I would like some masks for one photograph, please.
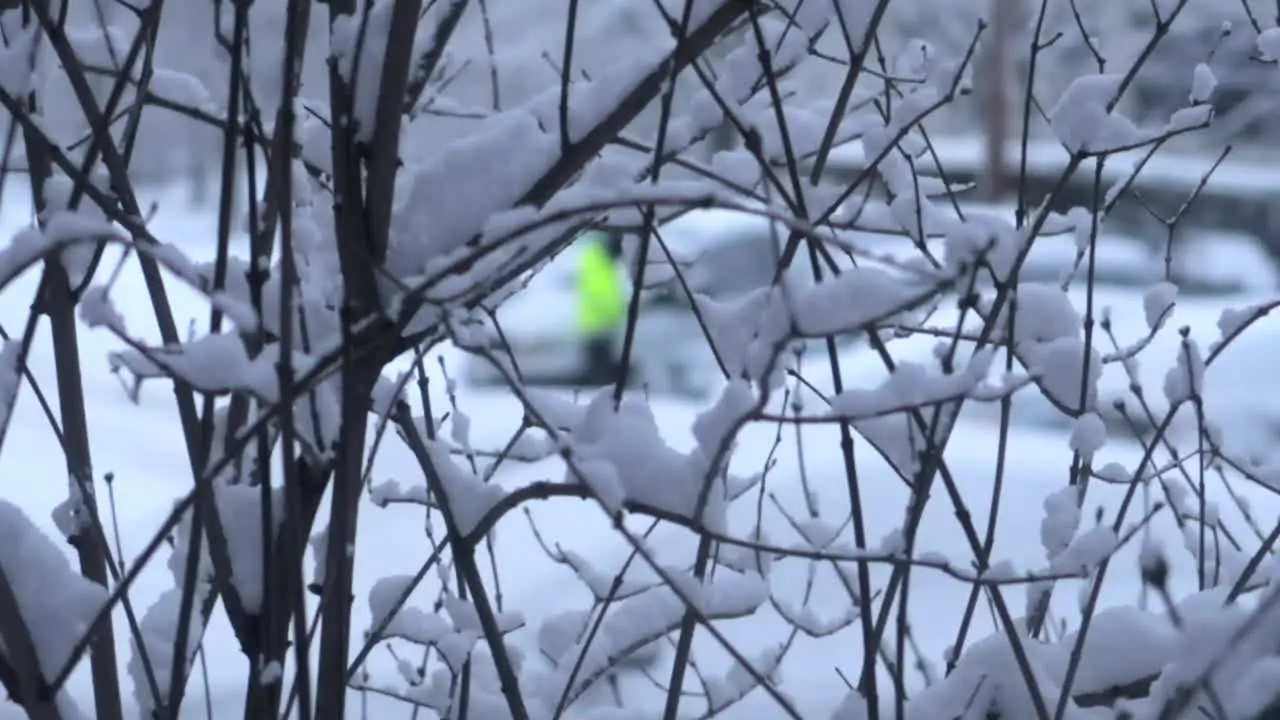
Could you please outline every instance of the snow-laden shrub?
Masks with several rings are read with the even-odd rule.
[[[946,39],[905,38],[890,0],[687,0],[530,3],[525,0],[289,0],[279,3],[72,3],[0,2],[0,101],[13,124],[2,160],[29,182],[6,187],[10,241],[0,252],[0,325],[0,680],[9,696],[0,718],[257,717],[434,716],[452,718],[1264,718],[1276,714],[1278,576],[1267,504],[1276,490],[1277,404],[1266,296],[1198,297],[1173,275],[1188,210],[1201,201],[1260,215],[1272,187],[1264,170],[1207,157],[1188,173],[1175,147],[1214,121],[1214,48],[1186,63],[1186,104],[1157,123],[1136,122],[1122,103],[1142,64],[1185,12],[1190,0],[1149,2],[1147,34],[1131,38],[1133,65],[1108,65],[1079,8],[1041,2],[1027,29],[1003,2],[959,44],[944,3],[929,5]],[[574,354],[571,296],[532,279],[563,267],[591,227],[621,232],[630,298],[616,384],[559,392],[526,378],[522,353]],[[977,205],[949,121],[981,116],[1009,126],[1011,198]],[[174,213],[170,192],[139,188],[157,162],[184,162],[217,135],[219,202]],[[1088,48],[1098,67],[1044,98],[1032,72],[1055,64],[1060,43]],[[653,369],[673,357],[706,366],[705,398],[664,397]],[[747,272],[706,243],[730,228],[735,251],[767,261],[770,277],[716,293],[716,277]],[[1254,34],[1261,63],[1280,58],[1280,39],[1245,6],[1217,10]],[[1140,205],[1163,232],[1123,251],[1120,205]],[[468,383],[474,366],[500,378],[497,389]],[[1140,269],[1100,270],[1137,253]],[[654,316],[691,331],[657,334]],[[1170,212],[1147,199],[1179,195]]]

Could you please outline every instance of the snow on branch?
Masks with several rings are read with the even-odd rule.
[[[0,606],[4,613],[0,631],[6,641],[0,660],[36,665],[21,668],[22,674],[37,670],[42,681],[20,688],[19,702],[41,704],[48,702],[42,695],[61,672],[79,646],[83,637],[91,632],[93,622],[106,599],[106,590],[73,570],[68,560],[51,540],[33,524],[22,509],[8,501],[0,500]],[[71,698],[60,692],[56,704],[78,716]],[[23,652],[33,652],[35,657],[24,657]],[[8,608],[8,598],[17,606]]]

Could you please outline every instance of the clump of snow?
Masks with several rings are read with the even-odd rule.
[[[1252,717],[1251,709],[1274,698],[1274,687],[1263,689],[1245,684],[1274,674],[1276,645],[1275,633],[1280,624],[1276,589],[1269,589],[1251,611],[1234,602],[1227,604],[1222,588],[1199,593],[1178,604],[1181,626],[1167,664],[1161,669],[1144,704],[1156,712],[1168,702],[1189,701],[1187,708],[1221,702],[1230,717]],[[1191,687],[1196,691],[1189,697],[1178,697]]]
[[[53,216],[63,213],[72,213],[86,224],[85,237],[108,236],[115,234],[104,212],[95,205],[80,200],[77,207],[72,207],[71,202],[75,193],[75,183],[64,174],[58,173],[46,179],[42,191],[46,205],[45,220],[49,221]],[[61,259],[72,288],[79,287],[88,281],[87,275],[97,250],[96,243],[80,242],[64,247],[61,253]],[[99,191],[109,190],[109,176],[100,170],[90,174],[89,181]]]
[[[1276,305],[1275,300],[1242,307],[1229,307],[1222,310],[1216,324],[1219,331],[1219,338],[1211,346],[1211,351],[1215,351],[1225,343],[1246,331],[1250,324],[1269,313]]]
[[[867,699],[855,689],[850,689],[833,715],[831,720],[865,720],[870,717]]]
[[[7,247],[0,251],[0,286],[7,285],[14,278],[53,251],[58,251],[72,281],[83,280],[96,244],[119,236],[112,225],[99,213],[92,210],[50,210],[43,220],[43,228],[27,228],[15,234]]]
[[[591,400],[581,421],[572,429],[569,440],[575,462],[596,462],[593,472],[600,473],[607,466],[612,466],[613,472],[607,476],[597,475],[589,481],[593,488],[606,490],[609,501],[615,506],[624,500],[704,523],[713,528],[723,528],[723,504],[727,497],[722,480],[710,480],[707,454],[715,451],[716,447],[699,448],[688,454],[673,450],[662,437],[651,407],[637,397],[627,395],[615,410],[610,391],[606,387]],[[724,429],[723,418],[709,418],[695,425],[695,431],[713,440]],[[573,466],[566,469],[566,482],[580,481]],[[699,499],[705,497],[707,501],[701,517],[697,517]],[[710,489],[705,485],[709,480],[715,484]],[[711,415],[722,413],[713,409]]]
[[[1050,567],[1057,572],[1078,572],[1086,574],[1113,554],[1119,546],[1119,539],[1111,526],[1103,524],[1085,531],[1076,536],[1069,545],[1051,560]]]
[[[193,551],[197,553],[196,577],[189,583],[192,590],[192,607],[199,608],[213,591],[213,567],[206,542],[198,539],[193,547],[190,502],[175,504],[174,512],[183,512],[174,533],[174,544],[166,566],[174,582],[143,614],[139,622],[140,636],[132,639],[132,650],[127,667],[134,686],[133,695],[140,709],[147,713],[154,709],[155,700],[150,689],[144,657],[149,662],[161,695],[160,701],[165,701],[171,682],[170,672],[174,665],[174,654],[184,600],[189,555]],[[191,611],[186,631],[188,640],[186,662],[179,667],[190,668],[200,645],[196,640],[202,637],[205,629],[201,613]]]
[[[1094,455],[1103,447],[1107,439],[1107,431],[1106,426],[1100,415],[1094,411],[1083,414],[1074,421],[1069,443],[1072,450],[1087,461],[1091,461]]]
[[[410,170],[409,179],[397,199],[398,207],[393,218],[392,241],[388,265],[407,276],[425,265],[423,258],[452,251],[482,232],[490,216],[499,211],[513,207],[535,181],[549,169],[558,156],[558,138],[541,130],[536,118],[528,112],[516,110],[492,116],[478,124],[465,141],[446,144],[434,155],[417,162]],[[504,167],[502,174],[472,172],[473,167]]]
[[[1027,282],[1018,284],[1014,298],[1014,335],[1016,342],[1042,343],[1079,336],[1081,330],[1081,317],[1065,291],[1052,284]],[[996,327],[1004,327],[1008,323],[1000,322]]]
[[[920,288],[903,282],[901,278],[876,268],[856,268],[797,292],[793,300],[796,329],[801,336],[817,337],[865,329],[876,323],[885,322],[924,303],[932,295],[931,288]]]
[[[0,570],[18,606],[20,617],[31,637],[40,671],[46,681],[52,681],[71,657],[71,653],[96,616],[107,596],[104,588],[86,579],[72,569],[67,558],[53,542],[34,525],[23,510],[6,500],[0,500]]]
[[[1143,306],[1146,322],[1149,329],[1154,331],[1160,328],[1173,308],[1177,297],[1177,286],[1172,283],[1166,281],[1155,284],[1146,290],[1143,297]]]
[[[997,328],[1007,327],[1007,313],[1012,312],[1015,350],[1043,393],[1058,405],[1084,412],[1094,408],[1097,400],[1097,383],[1102,371],[1102,358],[1096,342],[1087,348],[1082,336],[1082,322],[1080,314],[1064,290],[1056,285],[1045,283],[1020,283],[1016,289],[1012,309],[1006,307],[997,321]]]
[[[1263,60],[1274,62],[1280,61],[1280,27],[1269,28],[1261,32],[1256,41],[1256,45]]]
[[[267,686],[272,685],[280,681],[283,677],[283,667],[279,661],[272,660],[264,664],[259,674],[258,681],[262,685]]]
[[[190,74],[165,68],[154,68],[148,90],[157,97],[172,104],[195,110],[209,110],[215,106],[209,91],[199,79]]]
[[[238,391],[246,391],[267,403],[279,403],[282,396],[278,366],[281,348],[279,343],[269,343],[253,358],[237,333],[207,335],[175,346],[159,348],[142,348],[132,341],[129,349],[109,353],[108,358],[112,371],[126,369],[138,378],[173,377],[201,391],[217,395]],[[332,451],[333,441],[338,435],[340,418],[337,378],[330,376],[296,401],[295,422],[299,438],[308,450],[322,458]],[[295,377],[305,376],[320,360],[320,356],[294,352],[291,360]],[[104,310],[91,316],[98,320],[109,317]]]
[[[21,370],[18,365],[21,358],[21,350],[22,344],[20,340],[11,339],[0,344],[0,437],[8,426],[11,418],[13,409],[21,384],[22,377]]]
[[[854,420],[864,419],[965,398],[978,389],[987,377],[994,355],[985,349],[976,353],[962,371],[949,374],[931,373],[927,367],[917,363],[901,362],[879,387],[871,389],[848,389],[830,399],[830,415]]]
[[[328,526],[318,530],[307,540],[313,555],[312,583],[323,586],[327,564],[328,546]],[[371,496],[375,495],[378,487],[374,486],[370,491]],[[378,501],[374,499],[375,505]]]
[[[1185,336],[1177,351],[1177,357],[1175,365],[1169,369],[1165,377],[1164,390],[1165,397],[1170,407],[1197,398],[1203,397],[1204,387],[1205,362],[1198,344],[1194,339]]]
[[[124,326],[124,318],[116,309],[110,297],[106,286],[92,286],[83,293],[79,307],[79,314],[82,321],[90,328],[104,327],[123,330]]]
[[[1218,84],[1216,76],[1207,64],[1202,62],[1197,64],[1194,69],[1191,89],[1189,99],[1192,104],[1199,104],[1209,102]]]
[[[1176,650],[1176,631],[1167,618],[1130,607],[1115,607],[1101,610],[1093,617],[1082,648],[1083,661],[1079,665],[1073,692],[1077,694],[1094,693],[1152,676],[1160,671],[1161,667],[1173,657]],[[1064,637],[1059,647],[1061,654],[1055,659],[1065,669],[1067,654],[1077,641],[1079,632],[1073,631]]]
[[[1097,391],[1097,381],[1101,374],[1101,356],[1096,348],[1090,348],[1086,354],[1084,343],[1074,338],[1063,338],[1053,341],[1031,345],[1022,351],[1029,370],[1036,376],[1038,385],[1047,395],[1058,403],[1067,407],[1078,407],[1082,394],[1085,400],[1082,409],[1091,409],[1096,405]]]
[[[760,651],[753,660],[748,658],[749,666],[736,663],[723,675],[707,677],[704,681],[709,715],[722,714],[749,693],[759,687],[761,680],[773,683],[779,679],[781,666],[789,648],[786,644],[779,643]]]
[[[573,698],[581,694],[588,682],[612,664],[612,659],[632,652],[677,629],[686,611],[685,598],[705,618],[722,620],[750,615],[769,598],[768,584],[758,575],[720,570],[710,580],[698,581],[686,572],[673,573],[668,577],[679,590],[679,594],[669,585],[660,586],[618,603],[614,611],[605,617],[593,642],[587,643],[587,637],[567,650],[562,658],[583,657],[580,666],[572,662],[562,663],[553,677],[548,679],[557,695],[563,693]]]
[[[1079,487],[1069,485],[1051,493],[1043,500],[1044,516],[1041,522],[1041,541],[1046,553],[1046,558],[1052,560],[1063,552],[1070,544],[1078,528],[1080,520],[1079,500],[1080,496]]]
[[[782,343],[791,332],[791,325],[781,288],[769,287],[755,290],[733,300],[720,301],[704,296],[694,297],[716,351],[730,376],[765,381],[772,385],[775,378],[764,378],[765,373],[772,367],[777,370],[776,356]]]
[[[714,404],[698,415],[692,427],[694,436],[704,453],[715,453],[732,448],[732,442],[743,424],[755,410],[758,403],[756,394],[745,380],[735,379],[729,383],[721,393]]]
[[[226,550],[231,563],[231,582],[246,612],[257,615],[262,607],[266,580],[263,575],[263,490],[260,486],[215,484],[214,493],[226,541]],[[284,518],[284,498],[282,488],[270,491],[271,504],[272,534],[277,533]]]
[[[502,498],[506,495],[506,490],[496,483],[488,482],[479,476],[464,468],[452,459],[449,446],[439,441],[420,439],[429,464],[423,471],[435,474],[445,495],[440,501],[442,510],[447,510],[457,533],[466,536],[473,532]],[[409,491],[408,497],[416,497],[425,502],[427,485],[418,485],[416,491]],[[378,496],[389,497],[389,490],[385,487],[375,489],[375,503]]]
[[[885,535],[881,540],[876,551],[885,556],[900,556],[907,550],[907,543],[906,538],[901,528],[894,528]]]
[[[959,708],[974,708],[979,717],[990,709],[999,708],[1000,714],[1012,717],[1033,717],[1037,715],[1030,691],[1014,656],[1010,642],[1001,635],[993,635],[975,643],[966,649],[955,669],[943,682],[936,683],[913,696],[906,715],[909,720],[930,720],[952,716]],[[1049,670],[1052,653],[1029,643],[1024,643],[1039,689],[1044,692],[1050,689]],[[1054,696],[1045,699],[1052,709]]]
[[[1071,82],[1049,114],[1050,125],[1056,136],[1070,152],[1100,153],[1127,148],[1142,142],[1146,137],[1132,120],[1114,111],[1112,107],[1119,95],[1124,76],[1120,74],[1105,73],[1078,77]]]
[[[330,51],[351,94],[352,112],[356,135],[361,141],[369,142],[376,128],[376,110],[394,3],[379,3],[371,6],[366,13],[356,12],[335,16],[330,39]]]
[[[28,23],[19,27],[8,25],[4,45],[0,50],[0,87],[12,97],[23,97],[36,89],[39,75],[36,71],[36,53],[38,46],[37,40],[41,35],[38,23]]]
[[[1171,115],[1169,120],[1164,126],[1154,133],[1150,133],[1146,140],[1151,141],[1157,137],[1166,136],[1182,133],[1207,126],[1213,118],[1214,110],[1212,103],[1203,103],[1178,110]]]
[[[439,650],[451,668],[460,669],[483,634],[477,611],[472,603],[447,593],[442,604],[449,617],[427,612],[407,603],[415,588],[415,577],[406,575],[384,577],[375,582],[368,598],[372,626],[377,630],[375,638],[400,638]],[[505,634],[521,627],[525,620],[517,613],[497,613],[495,617],[500,632]]]
[[[381,375],[375,382],[371,395],[373,413],[382,418],[387,418],[398,404],[404,400],[404,389],[406,374],[400,374],[394,380]]]

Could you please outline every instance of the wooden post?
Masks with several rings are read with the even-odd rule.
[[[986,64],[984,76],[985,88],[983,110],[984,116],[985,166],[980,189],[986,200],[996,200],[1006,193],[1007,180],[1006,145],[1009,134],[1008,128],[1009,33],[1011,4],[1010,0],[991,0],[990,43],[984,53]]]

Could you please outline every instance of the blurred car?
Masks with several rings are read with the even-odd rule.
[[[1182,350],[1179,329],[1187,325],[1205,357],[1221,336],[1220,321],[1225,310],[1253,307],[1280,297],[1280,282],[1260,240],[1247,234],[1189,230],[1175,242],[1171,275],[1179,290],[1174,310],[1161,329],[1150,338],[1143,298],[1147,289],[1165,277],[1164,249],[1135,239],[1109,236],[1099,237],[1092,301],[1096,323],[1107,309],[1111,329],[1122,349],[1144,343],[1130,364],[1153,417],[1148,419],[1132,391],[1130,378],[1122,362],[1106,362],[1099,378],[1096,407],[1114,437],[1149,434],[1163,420],[1168,408],[1164,393],[1165,377]],[[1250,456],[1266,450],[1280,441],[1280,381],[1271,367],[1280,351],[1280,318],[1266,317],[1247,330],[1206,370],[1204,406],[1207,418],[1221,429],[1226,445]],[[953,303],[944,302],[924,323],[930,330],[892,339],[887,347],[894,360],[920,363],[937,368],[939,347],[949,345],[960,314]],[[1068,235],[1038,238],[1022,270],[1021,281],[1056,284],[1075,259],[1074,238]],[[1015,424],[1068,430],[1073,421],[1033,386],[1015,393],[1011,413]],[[1170,439],[1193,439],[1198,423],[1189,404],[1182,409],[1169,430]],[[848,371],[864,375],[883,364],[874,352],[862,352],[844,359]],[[1080,270],[1066,293],[1083,319],[1090,292]],[[805,370],[806,378],[826,392],[825,360],[817,358]],[[967,403],[966,416],[993,420],[999,412],[997,404]],[[1096,325],[1092,345],[1103,356],[1116,353],[1106,334]],[[972,353],[971,341],[961,340],[955,357],[960,364]],[[980,320],[970,312],[965,324],[966,337],[977,333]],[[1005,360],[1002,352],[993,363],[993,378],[1003,373]],[[1124,400],[1126,414],[1119,413],[1114,404]]]
[[[1221,339],[1225,311],[1249,314],[1250,309],[1276,299],[1274,295],[1187,296],[1179,298],[1163,328],[1151,336],[1140,297],[1099,288],[1094,295],[1095,308],[1110,307],[1111,326],[1122,349],[1145,342],[1129,363],[1133,378],[1120,361],[1106,364],[1098,381],[1097,410],[1113,436],[1146,436],[1165,421],[1169,408],[1165,393],[1166,377],[1184,352],[1180,330],[1187,327],[1203,358],[1207,358]],[[1203,397],[1205,419],[1220,429],[1225,447],[1246,457],[1268,454],[1280,438],[1280,384],[1274,369],[1274,359],[1280,351],[1280,318],[1263,317],[1235,337],[1205,371]],[[1066,426],[1071,421],[1034,390],[1015,400],[1021,419],[1039,424]],[[1199,425],[1194,406],[1184,402],[1165,435],[1186,451],[1194,447]],[[1115,352],[1107,337],[1095,332],[1096,347],[1105,355]],[[1071,294],[1077,309],[1083,308],[1083,292]],[[1142,391],[1141,402],[1133,392],[1135,380]],[[1124,413],[1118,410],[1115,403],[1124,402]]]
[[[1146,437],[1164,422],[1169,408],[1165,393],[1165,379],[1183,351],[1180,329],[1186,327],[1205,359],[1222,337],[1220,323],[1228,309],[1247,316],[1253,308],[1277,299],[1274,295],[1181,296],[1162,328],[1153,335],[1147,326],[1142,294],[1120,288],[1096,286],[1093,292],[1094,321],[1098,321],[1106,310],[1116,340],[1125,353],[1118,354],[1109,337],[1096,326],[1091,345],[1101,356],[1111,356],[1098,377],[1096,408],[1113,438]],[[1205,371],[1203,401],[1205,418],[1222,432],[1223,446],[1243,458],[1261,458],[1272,452],[1280,438],[1280,378],[1274,370],[1274,358],[1280,354],[1280,317],[1262,317],[1231,342]],[[926,326],[938,329],[937,334],[918,333],[888,341],[887,350],[896,363],[914,362],[938,369],[938,349],[951,343],[946,333],[954,329],[959,311],[943,307],[930,318]],[[1074,421],[1034,386],[1019,389],[1012,397],[1011,420],[1016,426],[1069,430]],[[1195,447],[1199,424],[1193,405],[1182,404],[1165,435],[1185,452]],[[968,402],[964,416],[993,423],[999,415],[999,404]],[[881,364],[871,351],[861,351],[847,362],[849,372]],[[805,373],[808,379],[823,390],[825,373],[815,371],[826,363],[816,358]],[[1083,317],[1087,291],[1082,287],[1067,290],[1073,304]],[[972,342],[961,339],[956,356],[961,368],[972,352]],[[990,373],[993,381],[1003,374],[1006,359],[1003,352],[997,354]],[[972,314],[964,326],[970,338],[980,325]],[[1133,392],[1134,381],[1142,390],[1141,402]],[[1079,402],[1070,398],[1064,404],[1076,408]],[[1027,371],[1015,362],[1015,373]],[[1119,400],[1125,405],[1123,413],[1116,407]],[[1127,363],[1118,361],[1119,356],[1131,358]]]
[[[1103,227],[1096,243],[1094,282],[1121,286],[1144,287],[1163,278],[1163,266],[1153,243]],[[1071,222],[1055,214],[1046,224],[1028,252],[1019,276],[1022,281],[1060,283],[1076,262],[1077,248]],[[859,249],[903,261],[920,257],[920,252],[913,240],[905,235],[877,232],[858,232],[851,239]],[[965,201],[959,202],[959,208],[966,220],[982,222],[981,218],[1003,219],[1013,226],[1015,212],[1010,204]],[[931,231],[926,244],[935,257],[940,257],[946,240],[943,231]],[[1076,271],[1076,277],[1083,278],[1088,268],[1086,255]],[[945,201],[934,200],[934,207],[947,213]]]
[[[1172,266],[1173,280],[1184,293],[1219,295],[1233,293],[1263,294],[1280,290],[1280,272],[1263,242],[1255,235],[1236,231],[1187,228],[1175,242]]]
[[[1276,299],[1280,284],[1274,264],[1257,236],[1237,232],[1187,229],[1175,242],[1170,276],[1180,293],[1169,319],[1129,363],[1136,378],[1131,379],[1121,362],[1107,365],[1098,381],[1098,411],[1114,435],[1148,434],[1164,420],[1169,408],[1164,393],[1165,378],[1183,351],[1180,330],[1186,326],[1204,358],[1221,339],[1225,311],[1245,312]],[[1248,456],[1267,453],[1280,437],[1280,383],[1274,383],[1273,359],[1280,350],[1280,322],[1269,317],[1258,320],[1230,344],[1205,372],[1204,409],[1206,420],[1222,430],[1225,447]],[[1141,296],[1118,287],[1096,287],[1093,301],[1096,308],[1110,306],[1111,327],[1122,347],[1130,347],[1150,336]],[[1193,406],[1184,404],[1167,431],[1169,439],[1194,442],[1199,425]],[[1133,379],[1141,386],[1150,417],[1132,391]],[[1083,288],[1071,293],[1076,309],[1084,309]],[[1104,353],[1114,352],[1108,340],[1101,348]],[[1118,412],[1116,402],[1124,401],[1125,414]],[[1044,402],[1039,412],[1052,411]]]
[[[526,384],[549,386],[577,386],[584,374],[586,359],[575,323],[577,248],[571,245],[502,305],[496,314],[500,328],[486,327],[488,347],[500,356],[511,353]],[[706,338],[683,288],[671,275],[670,266],[655,242],[650,250],[651,280],[642,291],[630,361],[629,382],[653,392],[702,397],[716,385],[719,373]],[[690,289],[720,300],[731,299],[772,282],[776,263],[776,224],[762,216],[728,210],[708,209],[691,211],[663,225],[658,232],[676,260]],[[502,384],[503,376],[489,360],[475,355],[466,362],[465,378],[476,387]],[[620,328],[616,336],[616,349],[620,356],[626,328]]]
[[[1125,230],[1122,222],[1103,224],[1099,229],[1094,255],[1094,282],[1108,286],[1144,288],[1169,276],[1184,294],[1260,293],[1280,289],[1280,270],[1266,244],[1256,234],[1216,227],[1181,224],[1174,240],[1171,266],[1166,270],[1167,247],[1163,224]],[[1026,257],[1019,278],[1025,282],[1061,282],[1064,273],[1075,264],[1077,251],[1073,220],[1055,213],[1043,226]],[[919,258],[920,252],[911,237],[890,231],[897,220],[880,220],[886,226],[850,234],[849,239],[862,250],[887,256],[899,262]],[[1014,225],[1014,209],[1010,204],[960,200],[957,205],[966,219],[987,227],[992,219]],[[935,199],[931,206],[942,213],[943,225],[930,229],[926,224],[927,245],[934,256],[940,258],[952,215],[945,200]],[[1088,269],[1088,257],[1082,258],[1074,277],[1083,281]]]

